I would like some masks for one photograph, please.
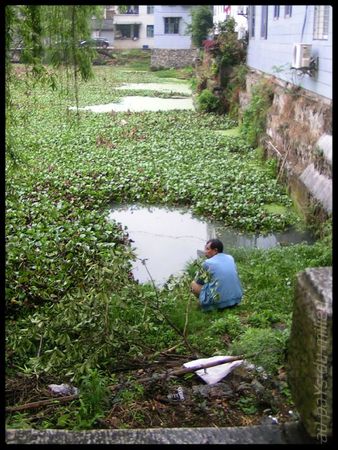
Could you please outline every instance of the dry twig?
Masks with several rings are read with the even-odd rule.
[[[67,402],[75,399],[78,398],[78,394],[73,394],[75,395],[71,395],[58,398],[54,398],[25,404],[16,406],[10,406],[5,408],[6,412],[11,412],[37,408],[43,406],[60,403]]]

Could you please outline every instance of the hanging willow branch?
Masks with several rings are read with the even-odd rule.
[[[73,63],[74,85],[74,90],[76,105],[76,110],[78,121],[79,119],[79,108],[78,86],[77,71],[77,57],[75,44],[76,42],[76,34],[75,30],[76,18],[76,5],[72,5],[72,51]]]
[[[99,19],[103,16],[103,7],[98,5],[6,5],[6,37],[5,57],[6,85],[6,151],[12,161],[18,160],[20,156],[17,149],[18,145],[14,138],[13,129],[15,125],[14,109],[12,103],[12,84],[16,77],[12,77],[13,67],[11,62],[13,48],[22,47],[20,62],[28,69],[31,76],[29,82],[42,82],[54,89],[56,88],[56,79],[60,79],[60,72],[56,70],[53,74],[51,69],[57,69],[61,67],[72,68],[74,80],[74,89],[77,107],[79,102],[78,93],[78,82],[79,74],[84,81],[93,77],[92,60],[96,52],[89,48],[79,48],[78,44],[80,39],[87,39],[90,35],[91,20],[93,16]]]

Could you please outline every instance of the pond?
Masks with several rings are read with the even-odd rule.
[[[148,90],[166,92],[176,92],[178,93],[192,95],[192,91],[190,87],[186,84],[180,83],[173,83],[168,82],[164,83],[124,83],[116,88],[118,90]]]
[[[119,112],[163,111],[176,110],[194,110],[191,88],[185,83],[170,83],[124,83],[120,86],[116,87],[117,90],[153,90],[165,92],[175,92],[187,95],[188,93],[189,97],[177,98],[167,98],[140,96],[136,95],[122,97],[120,101],[111,103],[87,106],[78,108],[78,110],[87,111],[91,111],[96,113]],[[70,110],[76,110],[76,107],[69,107]]]
[[[187,264],[202,254],[206,241],[211,238],[218,238],[223,242],[225,251],[235,247],[268,249],[276,246],[293,244],[302,242],[313,243],[314,239],[309,232],[302,232],[292,229],[287,231],[265,235],[242,233],[225,227],[219,222],[209,221],[196,217],[186,208],[173,208],[132,204],[134,205],[113,205],[111,211],[108,216],[108,220],[115,220],[125,227],[138,259],[134,263],[132,271],[135,279],[142,283],[151,282],[151,277],[157,286],[162,286],[172,274],[176,276],[182,274]]]
[[[127,96],[122,98],[120,102],[97,105],[92,105],[84,107],[79,107],[78,110],[87,111],[91,111],[96,113],[119,112],[127,112],[158,111],[181,110],[194,110],[193,101],[191,97],[181,98],[161,98],[141,96]],[[70,110],[76,110],[76,107],[69,107]]]

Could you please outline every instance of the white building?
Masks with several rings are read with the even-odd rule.
[[[192,49],[191,36],[187,31],[187,27],[191,22],[191,10],[195,5],[124,5],[123,9],[120,5],[106,5],[104,8],[104,20],[93,19],[92,24],[92,37],[103,37],[107,39],[112,47],[116,49],[143,49],[147,48],[152,49],[156,48],[161,49]]]
[[[191,35],[187,33],[187,27],[191,22],[191,10],[194,5],[155,5],[155,12],[154,20],[155,28],[155,48],[164,49],[191,49]]]
[[[245,36],[248,29],[247,11],[248,7],[245,5],[213,5],[213,22],[216,28],[215,32],[217,35],[217,25],[222,22],[223,22],[229,17],[233,17],[236,23],[235,30],[238,34],[238,39],[243,39]]]
[[[110,5],[105,7],[103,21],[93,20],[93,26],[92,37],[103,37],[107,38],[111,45],[117,49],[132,49],[153,48],[154,44],[154,5],[128,5],[127,11],[121,10],[120,5]]]
[[[284,81],[297,85],[301,84],[303,88],[332,100],[333,76],[332,68],[333,54],[332,40],[333,36],[333,9],[331,5],[249,5],[249,40],[247,52],[247,65],[251,68],[276,77]],[[298,61],[302,48],[311,54],[306,55]]]

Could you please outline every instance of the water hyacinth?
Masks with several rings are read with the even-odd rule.
[[[235,134],[227,135],[223,132],[235,128],[238,124],[224,116],[187,111],[96,113],[68,111],[76,103],[71,90],[51,91],[37,84],[30,91],[29,80],[17,79],[12,101],[16,104],[13,137],[20,151],[22,163],[17,168],[8,160],[6,167],[6,303],[11,333],[7,333],[8,367],[34,373],[41,371],[67,374],[75,378],[91,367],[104,367],[116,358],[142,354],[142,345],[152,347],[156,336],[156,348],[167,348],[177,344],[177,333],[162,319],[169,316],[180,324],[190,295],[183,279],[157,296],[152,287],[137,285],[130,277],[131,262],[134,256],[126,234],[119,224],[106,221],[112,203],[127,202],[134,203],[187,206],[196,214],[217,220],[240,230],[265,232],[281,230],[298,221],[284,187],[277,183],[270,164],[261,160],[257,152]],[[113,102],[121,97],[121,92],[114,88],[128,77],[128,82],[165,82],[154,73],[125,72],[107,67],[96,67],[96,79],[79,85],[79,106]],[[251,300],[256,294],[262,307],[262,296],[257,290],[258,282],[251,288],[249,283],[255,267],[240,269]],[[202,340],[214,350],[221,346],[218,336],[208,336]],[[190,341],[201,342],[200,333],[208,332],[204,324]],[[161,315],[154,305],[167,308],[166,316]],[[279,272],[273,267],[284,258],[277,257],[271,266],[274,274]],[[288,289],[282,306],[291,304]],[[283,287],[273,280],[279,295]],[[277,304],[270,294],[265,299]],[[266,208],[272,204],[279,208]]]

